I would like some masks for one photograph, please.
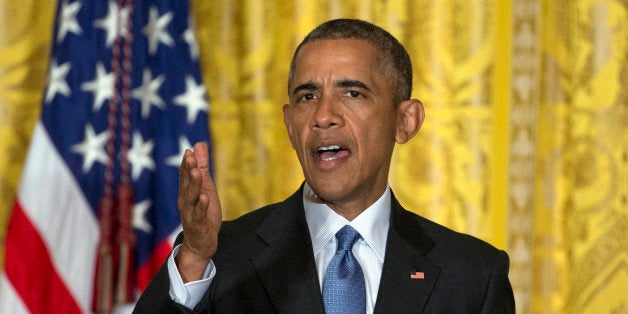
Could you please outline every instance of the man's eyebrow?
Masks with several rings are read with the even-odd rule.
[[[364,83],[358,80],[344,79],[345,80],[340,80],[336,82],[336,85],[340,87],[349,88],[355,87],[363,89],[367,91],[371,91],[371,89]]]
[[[318,88],[317,84],[316,84],[312,82],[308,82],[300,84],[293,89],[292,94],[293,95],[295,95],[304,90],[307,91],[312,91],[317,89]]]

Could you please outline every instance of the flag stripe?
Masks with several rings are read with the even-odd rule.
[[[45,313],[53,309],[61,313],[82,313],[79,307],[54,268],[43,240],[25,214],[20,204],[16,202],[12,212],[11,223],[8,228],[6,240],[6,259],[5,270],[7,276],[31,313]],[[33,284],[35,282],[41,284]]]
[[[145,264],[139,267],[137,271],[137,287],[142,291],[147,287],[150,281],[154,275],[159,269],[165,261],[172,249],[172,246],[168,238],[155,247],[152,255]]]
[[[97,244],[99,233],[98,225],[86,200],[73,176],[60,156],[42,125],[38,123],[35,128],[18,193],[18,197],[26,216],[32,221],[35,228],[41,235],[53,262],[54,267],[65,282],[71,283],[68,287],[81,303],[81,308],[90,309],[93,279],[91,275],[94,271],[95,263],[95,254],[94,249]],[[54,182],[46,182],[46,185],[64,186],[64,189],[42,188],[41,184],[35,184],[41,178],[55,178]]]
[[[2,296],[2,302],[0,302],[0,313],[26,313],[27,309],[20,298],[17,294],[9,280],[7,280],[6,275],[3,271],[0,275],[0,296]]]

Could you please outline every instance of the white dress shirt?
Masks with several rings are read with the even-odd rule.
[[[362,269],[365,277],[366,293],[366,313],[373,313],[380,281],[384,259],[389,225],[391,198],[390,188],[386,189],[383,195],[374,203],[351,221],[338,214],[320,200],[306,183],[303,194],[306,219],[311,237],[314,255],[321,291],[327,267],[336,252],[337,242],[335,235],[344,225],[350,225],[359,232],[362,238],[355,243],[352,250]]]
[[[313,251],[321,292],[327,267],[335,253],[337,242],[335,235],[344,225],[350,225],[360,233],[362,239],[358,240],[353,247],[352,252],[362,267],[365,278],[367,303],[366,307],[367,313],[373,313],[381,277],[389,225],[391,197],[390,189],[388,187],[380,198],[353,220],[349,221],[326,205],[311,189],[307,184],[304,185],[303,198],[306,219],[312,241]],[[180,246],[176,246],[167,262],[170,281],[170,295],[173,300],[191,309],[195,307],[211,284],[216,272],[214,264],[210,261],[202,280],[183,283],[175,263],[174,258],[178,252]]]

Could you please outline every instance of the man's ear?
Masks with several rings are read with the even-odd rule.
[[[416,99],[401,101],[397,109],[397,121],[395,141],[400,144],[404,144],[417,134],[424,120],[425,116],[424,108],[421,102]]]
[[[292,141],[293,137],[292,131],[293,132],[290,122],[290,116],[289,118],[290,113],[290,109],[291,109],[289,104],[284,104],[283,107],[283,118],[284,124],[288,133],[289,138],[291,143],[291,145],[295,150],[295,146],[293,140]]]

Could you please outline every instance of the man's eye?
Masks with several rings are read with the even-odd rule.
[[[360,92],[356,91],[349,91],[345,94],[348,96],[352,98],[357,98],[361,96],[362,94]]]
[[[299,98],[303,101],[308,101],[316,99],[316,96],[312,93],[308,93],[303,95]]]

